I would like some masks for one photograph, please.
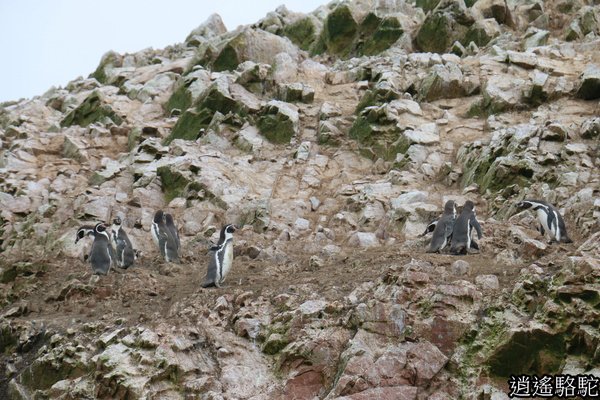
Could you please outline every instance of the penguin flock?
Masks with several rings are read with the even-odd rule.
[[[122,269],[126,269],[134,265],[140,254],[134,247],[123,227],[121,217],[115,217],[109,230],[108,226],[102,222],[93,225],[84,225],[78,228],[76,235],[75,244],[87,237],[93,238],[89,254],[85,251],[84,260],[90,263],[94,275],[107,275],[112,267],[118,267]],[[201,287],[221,287],[233,264],[233,234],[237,228],[232,224],[226,224],[221,230],[218,243],[210,248],[210,257],[206,275]],[[178,229],[171,214],[166,213],[162,210],[158,210],[154,215],[151,228],[151,235],[156,244],[163,259],[167,262],[179,262],[181,242]]]
[[[476,232],[478,241],[483,237],[482,229],[476,217],[475,204],[467,199],[459,215],[454,200],[448,200],[444,206],[444,210],[441,216],[428,224],[422,236],[432,233],[432,237],[426,250],[427,253],[441,253],[444,249],[449,248],[449,253],[455,255],[464,255],[480,250],[472,230]],[[90,263],[94,274],[99,275],[107,275],[112,266],[126,269],[134,265],[140,254],[134,247],[123,227],[121,217],[116,217],[109,228],[106,224],[101,222],[94,225],[83,225],[77,229],[75,244],[87,237],[93,238],[89,254],[85,252],[84,260]],[[210,255],[206,275],[202,284],[202,288],[221,287],[233,264],[233,235],[237,228],[234,224],[227,224],[221,229],[218,243],[209,249]],[[547,235],[551,242],[573,243],[568,235],[563,217],[553,205],[541,200],[526,199],[515,204],[517,209],[534,211],[539,224],[538,229],[543,236]],[[159,209],[154,215],[151,227],[151,234],[163,259],[167,262],[179,262],[181,246],[179,232],[172,215]]]
[[[449,245],[449,252],[454,255],[464,255],[480,249],[472,234],[475,229],[479,240],[483,236],[481,227],[476,217],[475,204],[468,199],[463,206],[461,213],[457,217],[456,205],[453,200],[447,200],[442,216],[428,224],[422,236],[432,233],[433,234],[426,252],[431,253],[439,253]],[[535,211],[539,225],[538,230],[543,236],[548,235],[550,243],[556,242],[573,243],[567,233],[566,226],[563,218],[559,212],[553,205],[541,200],[526,199],[516,204],[516,208],[524,210],[529,209]]]

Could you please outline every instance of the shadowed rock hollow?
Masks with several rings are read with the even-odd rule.
[[[507,398],[510,374],[600,374],[600,250],[600,8],[593,0],[508,2],[503,0],[377,1],[331,2],[306,15],[280,7],[255,24],[229,31],[215,14],[180,43],[161,50],[147,49],[134,54],[107,53],[93,73],[33,99],[0,103],[0,399],[390,399]],[[77,226],[119,216],[141,257],[135,267],[94,280],[83,258],[87,246],[73,243]],[[427,239],[419,236],[448,200],[474,201],[483,231],[479,253],[460,256],[425,253]],[[234,268],[222,289],[201,289],[210,247],[224,223],[236,223]],[[539,234],[534,214],[514,208],[524,198],[541,198],[555,205],[565,218],[573,244],[550,244]],[[148,232],[155,209],[172,212],[181,230],[182,264],[164,263]]]

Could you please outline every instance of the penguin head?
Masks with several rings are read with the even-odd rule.
[[[110,237],[107,231],[107,228],[105,224],[103,223],[97,223],[94,228],[94,231],[96,235],[102,235],[106,237],[106,238],[110,240]]]
[[[456,213],[456,209],[455,202],[452,200],[448,200],[445,204],[444,209],[444,213],[449,214],[454,214]]]
[[[164,214],[166,224],[171,226],[174,225],[174,220],[172,215],[168,213]]]
[[[153,220],[153,222],[158,224],[163,223],[164,219],[164,213],[162,210],[158,210],[155,214]]]
[[[464,205],[463,208],[464,211],[475,211],[475,206],[473,202],[469,200],[467,200]]]
[[[221,230],[219,243],[221,243],[225,242],[225,241],[233,238],[233,234],[236,230],[236,226],[232,224],[228,224],[228,225],[223,226],[222,230]]]
[[[520,202],[516,204],[516,207],[520,209],[527,209],[533,206],[532,202],[525,200],[524,201],[520,201]]]
[[[117,217],[113,219],[113,225],[115,225],[120,226],[122,223],[122,221],[120,217],[118,215]]]
[[[77,232],[76,237],[75,243],[79,243],[77,242],[82,239],[86,236],[94,233],[94,227],[86,225],[84,225],[79,228]]]

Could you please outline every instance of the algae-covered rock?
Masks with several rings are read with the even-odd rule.
[[[416,0],[415,3],[416,6],[421,8],[426,12],[433,10],[439,4],[440,0]]]
[[[474,21],[463,0],[442,0],[430,14],[429,13],[418,32],[416,38],[416,43],[419,48],[424,51],[440,53],[446,52],[455,41],[463,39],[469,28]]]
[[[95,78],[99,82],[103,84],[108,83],[109,71],[115,68],[122,67],[123,63],[123,56],[113,51],[109,51],[103,55],[99,64],[96,70],[89,76]]]
[[[110,119],[114,124],[119,125],[122,123],[122,119],[111,107],[104,99],[103,95],[98,91],[94,91],[78,106],[67,114],[61,122],[61,126],[66,127],[77,125],[84,127],[96,122],[106,122],[106,118]]]
[[[216,112],[218,112],[224,115],[231,113],[238,115],[244,115],[248,112],[243,103],[234,99],[231,93],[227,77],[223,76],[214,81],[198,98],[195,105],[182,114],[173,128],[171,133],[165,140],[166,145],[176,138],[180,138],[188,140],[195,140],[198,136],[200,130],[208,127]]]
[[[353,43],[358,33],[358,25],[352,13],[350,5],[346,3],[342,3],[329,13],[325,21],[317,47],[314,51],[318,54],[326,51],[334,55],[345,56],[351,52]]]
[[[374,13],[369,13],[360,25],[360,35],[362,39],[362,43],[357,46],[357,50],[359,54],[370,55],[375,55],[387,49],[397,41],[401,37],[404,32],[403,26],[398,18],[394,16],[379,17]]]
[[[286,37],[282,37],[259,29],[255,29],[247,27],[232,37],[221,44],[216,53],[206,54],[200,61],[211,65],[214,71],[235,70],[239,64],[245,61],[252,61],[259,63],[273,64],[277,54],[282,53],[288,53],[293,59],[298,59],[298,48]]]
[[[257,121],[257,125],[261,133],[270,141],[277,144],[283,144],[288,143],[293,136],[298,133],[299,116],[297,108],[294,105],[280,101],[272,100],[262,107],[259,113]]]
[[[179,78],[176,83],[172,94],[165,106],[166,111],[170,113],[175,109],[183,111],[190,107],[206,89],[210,84],[210,74],[206,69],[199,68],[191,72],[185,76]]]
[[[467,93],[467,88],[465,87],[463,74],[459,66],[453,63],[434,65],[430,73],[422,82],[419,91],[419,98],[427,101],[431,101],[443,98],[455,98],[464,97]]]
[[[317,39],[322,28],[322,24],[314,15],[305,15],[288,24],[285,25],[282,34],[287,37],[297,46],[301,49],[308,51]]]
[[[464,38],[461,40],[462,44],[467,45],[473,42],[478,46],[484,46],[490,42],[494,38],[501,34],[501,30],[500,26],[496,20],[492,18],[487,19],[479,20],[474,23],[469,29],[466,34]]]

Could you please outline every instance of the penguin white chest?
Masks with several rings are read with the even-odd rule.
[[[158,226],[156,223],[153,223],[151,227],[151,229],[152,237],[156,244],[159,245],[159,241]]]
[[[537,218],[540,223],[544,229],[544,230],[550,234],[552,231],[551,227],[548,226],[548,215],[545,209],[543,208],[538,208],[537,211]]]
[[[222,271],[222,275],[220,281],[222,282],[224,281],[226,276],[231,268],[233,263],[233,244],[230,242],[225,245],[223,251]]]

